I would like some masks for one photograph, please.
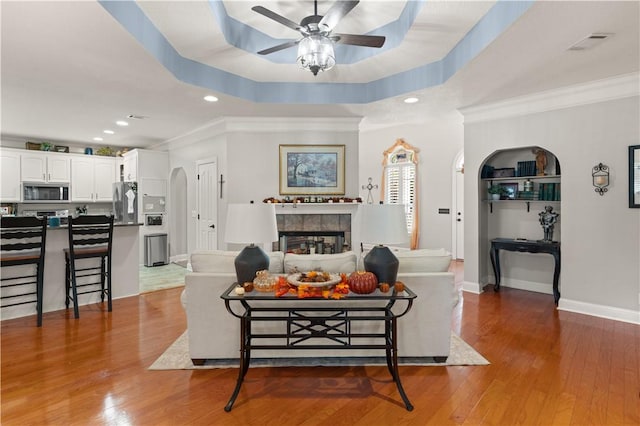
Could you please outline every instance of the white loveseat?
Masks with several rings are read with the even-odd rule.
[[[398,348],[400,357],[433,357],[442,362],[449,356],[452,311],[459,298],[455,290],[453,273],[447,272],[451,257],[445,250],[416,250],[395,252],[400,262],[398,280],[403,282],[418,295],[410,312],[399,320]],[[239,359],[239,321],[228,313],[220,296],[235,279],[234,259],[238,252],[224,251],[197,251],[191,254],[191,267],[193,272],[187,273],[182,300],[187,316],[190,357],[195,364],[201,364],[208,359]],[[299,255],[271,252],[269,269],[272,274],[283,274],[295,267],[301,271],[319,268],[328,272],[351,272],[357,269],[357,255],[353,252],[325,255]],[[354,351],[322,351],[297,350],[293,351],[256,351],[251,356],[258,357],[380,356],[385,354]]]

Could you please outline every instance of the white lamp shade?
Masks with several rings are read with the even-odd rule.
[[[406,224],[406,219],[405,206],[402,204],[364,204],[359,206],[359,214],[358,225],[362,242],[367,243],[387,245],[397,245],[409,243],[409,236]]]
[[[268,243],[278,240],[278,235],[275,209],[273,204],[229,204],[228,207],[224,241],[228,243],[248,244],[253,243]]]

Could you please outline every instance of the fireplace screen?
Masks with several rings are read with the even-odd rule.
[[[331,254],[349,250],[348,244],[345,241],[345,233],[340,231],[279,231],[279,241],[274,249],[289,253],[302,254]]]

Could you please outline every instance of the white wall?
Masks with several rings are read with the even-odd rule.
[[[170,220],[169,246],[170,250],[169,255],[171,260],[182,257],[188,253],[187,236],[188,229],[187,226],[191,213],[188,209],[187,188],[187,179],[185,169],[181,167],[171,169],[169,185],[170,189],[168,198],[170,209],[169,207],[171,222]]]
[[[604,84],[599,82],[588,87],[546,94],[547,101],[542,102],[540,96],[515,100],[511,108],[504,104],[495,106],[493,116],[489,106],[465,110],[465,208],[466,212],[465,245],[465,289],[478,290],[486,283],[490,267],[488,259],[488,237],[484,225],[486,212],[479,200],[479,172],[482,162],[497,150],[516,147],[541,146],[557,155],[562,168],[562,199],[560,209],[562,228],[562,264],[559,308],[640,323],[639,297],[640,293],[640,210],[628,208],[628,145],[638,144],[638,130],[640,126],[640,114],[637,75],[619,83],[627,85],[632,96],[625,95],[613,100],[597,102]],[[609,165],[611,172],[609,192],[602,196],[594,192],[591,180],[591,168],[600,162]],[[584,93],[588,90],[594,91],[593,99],[578,98],[573,93]],[[573,99],[579,105],[567,107]],[[513,116],[515,111],[521,111],[521,115]]]
[[[188,211],[196,210],[196,161],[216,156],[218,160],[218,174],[223,174],[225,181],[222,199],[218,199],[218,247],[224,249],[227,245],[223,242],[227,203],[245,203],[250,201],[259,202],[268,197],[279,197],[279,144],[345,144],[345,195],[355,197],[358,193],[358,127],[359,119],[273,118],[269,119],[253,118],[227,118],[209,127],[184,137],[174,139],[161,147],[170,151],[170,168],[183,167],[187,173]],[[188,248],[191,253],[196,247],[196,219],[190,217],[188,231]]]
[[[355,127],[351,132],[332,132],[328,130],[317,132],[280,131],[273,133],[262,132],[258,133],[237,132],[228,135],[228,159],[234,166],[229,169],[228,183],[234,190],[230,193],[228,203],[245,203],[250,201],[261,202],[264,198],[273,197],[279,197],[279,144],[324,145],[332,144],[345,145],[345,197],[356,197],[358,193],[358,131]],[[242,167],[235,166],[242,163]]]
[[[463,133],[462,116],[448,120],[426,121],[420,124],[410,124],[390,126],[380,129],[364,130],[360,133],[359,182],[359,194],[366,202],[368,191],[361,186],[367,185],[369,176],[373,179],[372,183],[379,186],[378,190],[373,190],[374,202],[380,202],[381,192],[383,152],[393,145],[398,138],[403,138],[406,142],[419,149],[418,182],[420,225],[419,248],[444,248],[450,251],[452,246],[451,238],[452,222],[451,214],[438,214],[438,208],[452,208],[452,174],[455,158],[463,146]]]
[[[171,171],[178,168],[183,168],[186,175],[187,187],[186,195],[187,211],[187,253],[174,253],[178,255],[191,253],[196,248],[197,238],[197,218],[192,217],[192,212],[197,211],[197,174],[196,161],[216,157],[218,164],[218,174],[227,175],[226,162],[226,135],[222,133],[219,126],[213,126],[202,130],[196,134],[191,134],[171,141],[163,145],[162,149],[169,149],[169,167]],[[226,197],[228,193],[225,186],[223,195]],[[219,207],[225,200],[219,200]],[[172,202],[171,198],[168,202]]]

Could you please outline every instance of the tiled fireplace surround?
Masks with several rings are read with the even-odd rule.
[[[352,240],[352,213],[289,213],[287,214],[276,214],[278,230],[280,235],[290,233],[303,232],[310,237],[323,238],[332,235],[328,233],[344,233],[344,241],[350,248]],[[274,244],[274,250],[280,250],[280,241]],[[334,247],[335,252],[341,252],[344,247]],[[298,237],[297,241],[305,240],[305,237]],[[335,239],[327,238],[327,240],[335,241]],[[289,251],[293,247],[289,243]],[[295,237],[289,237],[291,242]]]

